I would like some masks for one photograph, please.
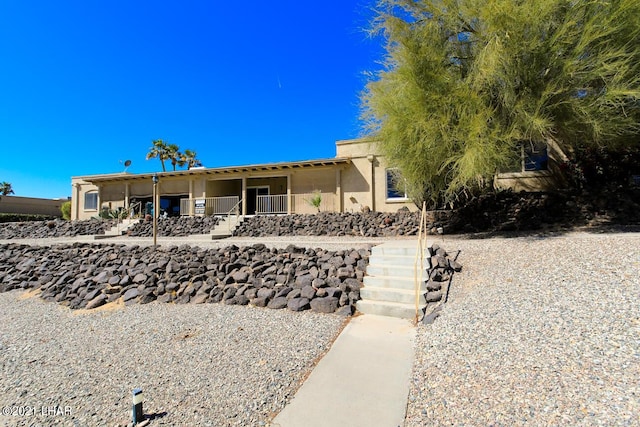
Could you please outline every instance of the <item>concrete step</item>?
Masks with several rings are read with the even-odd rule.
[[[371,254],[369,260],[369,264],[384,265],[394,265],[413,266],[416,261],[415,256],[397,255]],[[426,264],[429,258],[425,258],[424,264]]]
[[[394,302],[384,302],[365,300],[361,300],[356,302],[356,309],[360,312],[366,314],[372,314],[391,317],[415,320],[416,314],[415,304],[409,304]],[[426,305],[423,304],[418,306],[418,321],[422,318],[426,309]]]
[[[382,245],[379,245],[372,248],[372,255],[381,255],[400,256],[404,256],[415,257],[416,253],[418,249],[417,241],[402,241],[400,242],[389,242]],[[430,254],[428,247],[424,247],[423,250],[423,255],[428,257]]]
[[[366,271],[369,276],[386,276],[410,278],[413,279],[415,275],[416,270],[413,265],[400,265],[386,264],[370,263],[367,267]],[[427,276],[427,267],[425,264],[422,271],[418,265],[418,274],[426,278]]]
[[[413,277],[409,278],[405,277],[389,276],[365,276],[363,279],[364,286],[361,290],[367,287],[375,288],[379,288],[402,289],[411,291],[415,289],[415,282]],[[426,291],[426,278],[419,279],[419,286],[421,291]]]
[[[385,302],[393,302],[409,304],[415,304],[416,296],[415,291],[411,290],[391,288],[383,288],[363,287],[360,291],[361,298],[367,300]],[[420,304],[422,305],[426,304],[425,294],[420,290],[418,299]]]
[[[123,219],[121,222],[114,226],[110,229],[105,231],[105,233],[100,235],[95,235],[94,238],[96,240],[120,236],[126,233],[127,230],[140,221],[139,219]]]
[[[225,239],[229,237],[233,236],[233,232],[237,226],[241,224],[244,219],[242,216],[238,217],[234,216],[228,217],[225,216],[220,218],[220,222],[215,227],[210,230],[208,234],[198,235],[194,235],[188,236],[196,240],[214,240]],[[227,222],[227,218],[228,218],[229,222]]]

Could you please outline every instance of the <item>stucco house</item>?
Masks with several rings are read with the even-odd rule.
[[[242,215],[265,214],[312,213],[318,211],[310,202],[315,195],[321,195],[321,211],[359,211],[366,206],[373,210],[384,211],[395,211],[404,206],[415,210],[415,206],[395,185],[392,170],[385,165],[384,159],[375,154],[375,145],[364,139],[336,141],[336,158],[213,168],[193,168],[189,170],[158,172],[157,190],[160,198],[160,208],[172,215],[221,215],[236,210]],[[124,172],[120,173],[72,177],[72,219],[86,219],[96,216],[100,209],[132,208],[136,213],[144,210],[147,203],[152,202],[154,173],[133,174]]]
[[[319,193],[321,199],[320,211],[359,211],[365,207],[382,212],[393,212],[405,206],[412,210],[417,208],[403,191],[394,168],[386,163],[384,157],[377,154],[375,142],[365,139],[336,141],[336,156],[332,158],[301,161],[212,168],[194,168],[187,170],[137,174],[121,173],[72,177],[72,219],[86,219],[96,216],[100,209],[129,209],[136,214],[143,213],[153,197],[153,176],[158,176],[157,191],[161,210],[171,215],[223,215],[234,211],[242,215],[271,214],[313,213],[318,211],[309,201]],[[545,146],[533,152],[523,151],[522,171],[496,175],[495,186],[529,190],[545,189],[551,182],[552,175],[551,166],[556,155]]]

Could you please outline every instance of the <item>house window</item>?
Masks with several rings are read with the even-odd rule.
[[[85,194],[84,203],[84,210],[97,210],[98,200],[98,194],[97,192],[93,192],[91,193],[87,193]]]
[[[548,170],[548,152],[546,143],[532,142],[525,142],[522,147],[522,151],[523,171],[539,171]]]
[[[400,171],[396,168],[390,168],[386,170],[386,196],[387,200],[407,200],[408,198],[406,191],[406,183],[400,174]]]

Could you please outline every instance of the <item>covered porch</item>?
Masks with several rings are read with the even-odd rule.
[[[180,215],[265,215],[288,214],[302,214],[315,213],[319,211],[328,212],[336,212],[335,193],[323,193],[277,194],[273,195],[267,194],[258,194],[258,192],[248,191],[246,203],[240,196],[227,196],[181,199]],[[314,200],[319,200],[318,208],[314,204]]]
[[[303,162],[248,166],[233,168],[207,169],[199,178],[191,181],[190,196],[181,200],[180,215],[269,215],[303,213],[315,213],[319,211],[341,211],[341,182],[342,170],[350,163],[346,158]]]
[[[71,214],[75,218],[87,218],[95,215],[102,209],[126,209],[137,214],[142,213],[147,202],[151,202],[155,187],[160,209],[169,214],[190,216],[219,215],[251,215],[313,213],[320,211],[342,211],[342,173],[351,163],[350,159],[332,159],[219,168],[195,168],[184,171],[172,171],[134,175],[123,173],[74,178],[74,209]]]

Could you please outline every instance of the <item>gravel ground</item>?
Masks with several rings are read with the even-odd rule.
[[[214,240],[208,235],[200,236],[178,237],[157,237],[157,244],[162,246],[181,245],[185,244],[207,248],[219,248],[231,245],[241,246],[250,246],[257,243],[262,243],[269,247],[284,248],[291,244],[302,247],[321,248],[328,250],[336,250],[368,248],[386,241],[399,239],[386,237],[373,238],[341,236],[337,237],[331,236],[299,236],[265,237],[254,238],[248,237],[234,237],[218,240]],[[152,238],[120,237],[95,240],[93,236],[78,236],[73,237],[38,239],[0,239],[0,244],[22,244],[42,246],[73,243],[78,242],[96,244],[121,244],[145,246],[153,246]],[[402,237],[402,239],[411,239],[411,237]]]
[[[601,234],[571,233],[547,237],[500,238],[480,240],[460,239],[445,239],[442,246],[451,251],[462,249],[458,259],[464,266],[463,272],[454,277],[450,298],[440,317],[431,325],[419,325],[416,343],[416,356],[410,392],[406,425],[507,426],[640,426],[640,234]]]
[[[434,324],[418,326],[415,363],[408,404],[406,426],[445,425],[483,426],[544,425],[601,425],[640,426],[640,233],[587,234],[569,233],[549,236],[481,239],[447,237],[437,242],[451,252],[459,249],[463,272],[455,275],[448,304]],[[72,415],[0,418],[6,425],[125,425],[130,418],[131,389],[143,387],[146,414],[156,414],[150,425],[260,425],[281,408],[340,330],[343,320],[334,316],[217,305],[136,305],[116,310],[78,314],[36,298],[18,299],[19,292],[0,294],[0,406],[27,405],[69,408]],[[263,243],[281,248],[289,244],[340,249],[374,244],[386,239],[308,238],[232,239],[217,242],[174,239],[160,244],[189,244],[202,246]]]
[[[0,425],[26,425],[105,426],[126,425],[131,419],[131,393],[136,386],[143,389],[145,413],[153,418],[151,425],[184,426],[263,426],[294,393],[315,362],[329,347],[341,329],[344,319],[338,316],[211,304],[197,305],[180,305],[155,303],[79,313],[35,297],[25,298],[17,290],[0,295],[0,406],[29,412],[21,416],[0,416]]]

